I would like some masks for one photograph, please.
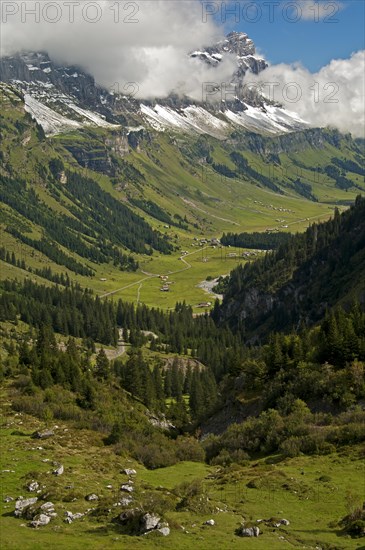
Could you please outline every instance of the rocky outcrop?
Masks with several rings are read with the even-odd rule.
[[[37,497],[33,497],[35,498],[25,499],[21,498],[16,501],[14,515],[17,517],[21,517],[30,520],[29,526],[35,528],[41,527],[46,525],[50,523],[51,519],[57,516],[57,513],[55,511],[53,502],[46,502],[41,505],[39,505]]]
[[[175,426],[168,420],[166,418],[162,413],[158,416],[147,410],[146,415],[150,423],[154,426],[159,428],[163,430],[174,430]]]
[[[24,499],[22,498],[16,501],[15,506],[15,510],[14,515],[17,517],[21,517],[24,513],[27,508],[37,503],[38,499],[37,497],[32,497],[34,498]]]
[[[167,526],[159,528],[158,527],[157,532],[158,532],[162,534],[164,536],[168,536],[170,533],[170,528]]]

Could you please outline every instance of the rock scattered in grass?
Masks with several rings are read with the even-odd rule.
[[[54,436],[54,431],[52,430],[47,430],[43,431],[37,431],[33,433],[32,437],[36,439],[46,439],[51,437]]]
[[[14,515],[17,517],[21,517],[26,508],[33,505],[37,502],[38,498],[36,497],[32,497],[34,498],[24,499],[22,498],[16,501],[15,506],[15,510]]]
[[[42,512],[54,517],[57,515],[54,510],[54,505],[53,503],[49,501],[41,505],[40,510],[41,508]]]
[[[28,491],[30,492],[34,492],[38,490],[39,488],[40,487],[38,482],[34,481],[27,486]]]
[[[121,491],[127,492],[130,493],[134,491],[134,489],[132,485],[128,484],[123,484],[121,487]]]
[[[53,471],[53,474],[57,476],[62,475],[64,472],[64,467],[65,466],[61,465]]]
[[[94,501],[99,500],[99,497],[94,493],[90,493],[92,494],[89,494],[85,496],[85,500],[90,501]]]
[[[66,510],[65,515],[66,516],[64,520],[66,524],[67,523],[70,524],[75,520],[83,518],[85,514],[80,512],[78,513],[73,514],[72,512]]]
[[[31,521],[30,524],[31,527],[36,528],[44,526],[48,524],[51,520],[51,519],[48,515],[44,514],[40,514],[37,516],[35,516],[34,520]]]
[[[260,529],[256,526],[252,527],[248,527],[242,526],[238,534],[243,537],[258,537],[260,533]]]
[[[161,518],[154,513],[145,513],[140,509],[136,508],[134,509],[130,509],[123,512],[114,520],[123,526],[124,531],[131,535],[140,536],[158,532],[164,536],[168,536],[170,533],[169,523],[165,522],[161,522]]]
[[[136,475],[137,473],[138,472],[134,469],[129,469],[127,468],[121,471],[123,472],[120,473],[123,473],[127,475],[127,476]]]
[[[146,513],[142,518],[142,524],[141,526],[143,531],[149,531],[156,528],[159,523],[161,518],[158,515]]]

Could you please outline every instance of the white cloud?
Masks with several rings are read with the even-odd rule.
[[[180,91],[197,98],[201,98],[203,82],[217,79],[224,82],[233,73],[233,62],[227,58],[213,77],[212,69],[195,60],[189,59],[186,53],[223,38],[223,30],[214,23],[212,18],[203,24],[201,4],[195,0],[150,0],[120,1],[100,0],[91,2],[83,0],[74,3],[74,8],[68,6],[73,3],[59,0],[50,2],[2,2],[2,26],[1,55],[11,55],[20,50],[45,51],[57,62],[79,66],[93,75],[99,84],[108,88],[113,86],[123,90],[128,82],[138,83],[140,97],[166,96],[172,90]],[[14,5],[18,7],[17,13],[11,15],[9,6],[4,12],[4,5]],[[28,11],[37,7],[39,20]]]
[[[296,112],[305,120],[317,127],[332,126],[343,132],[350,132],[357,137],[365,137],[365,95],[364,91],[365,57],[365,50],[354,53],[349,59],[341,59],[333,60],[326,66],[316,73],[312,73],[300,64],[289,65],[281,64],[271,66],[257,76],[251,75],[246,77],[245,82],[246,86],[259,86],[266,96],[281,103],[288,109]]]

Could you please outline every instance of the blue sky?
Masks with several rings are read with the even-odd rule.
[[[315,4],[315,0],[260,0],[241,0],[239,3],[240,9],[238,21],[227,13],[226,29],[246,32],[254,41],[259,51],[273,64],[300,62],[312,72],[317,71],[334,59],[350,57],[353,52],[364,49],[365,0],[341,0],[341,7],[336,9],[336,0],[320,0],[322,18],[316,23],[315,18],[319,11],[307,10],[307,20],[303,16],[306,1],[307,8]],[[223,6],[216,15],[217,20],[224,23]],[[294,12],[291,7],[295,2],[299,6],[303,6],[303,11]],[[245,7],[245,1],[251,4],[250,8]],[[252,4],[257,4],[259,11],[255,10]],[[296,22],[289,22],[288,19],[298,19]],[[270,20],[270,11],[273,16],[274,21]],[[229,1],[225,5],[229,10]],[[269,7],[269,3],[278,5]]]

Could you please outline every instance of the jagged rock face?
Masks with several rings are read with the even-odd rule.
[[[202,51],[196,51],[191,53],[191,57],[200,59],[213,66],[218,66],[226,54],[231,54],[236,56],[238,68],[233,76],[232,81],[240,81],[249,69],[255,74],[258,74],[268,66],[265,60],[256,56],[256,51],[254,43],[246,33],[232,32],[227,35],[226,39],[217,43],[216,45],[206,48]]]
[[[0,81],[14,84],[24,93],[30,94],[36,100],[67,117],[72,113],[71,119],[82,121],[85,115],[74,110],[74,105],[95,111],[108,122],[113,124],[128,123],[125,113],[135,113],[139,106],[129,99],[112,93],[97,85],[93,77],[85,72],[80,68],[73,66],[62,66],[52,61],[46,53],[30,52],[17,54],[11,57],[2,57],[0,64]]]
[[[46,53],[38,53],[30,52],[16,55],[12,57],[3,57],[0,64],[0,79],[5,82],[17,81],[21,81],[29,83],[43,83],[48,86],[53,85],[60,91],[66,94],[72,94],[87,102],[91,105],[97,103],[97,94],[98,90],[96,86],[93,78],[75,67],[65,67],[54,64]]]

